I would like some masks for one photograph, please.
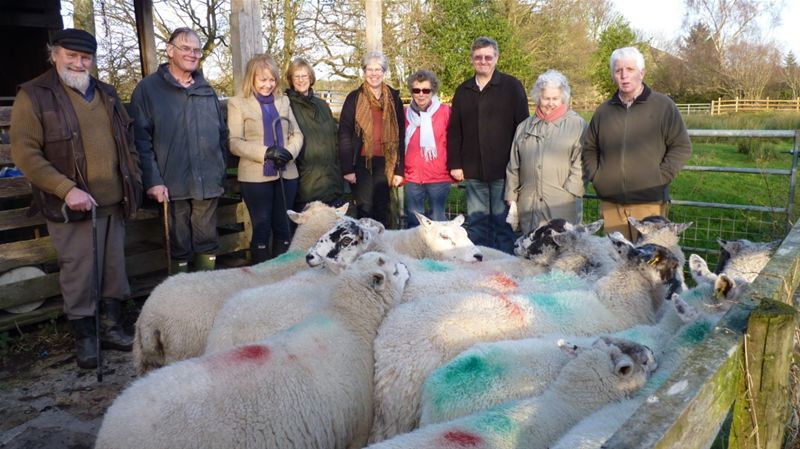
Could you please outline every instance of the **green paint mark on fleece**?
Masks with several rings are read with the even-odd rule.
[[[706,320],[700,320],[687,326],[678,337],[679,339],[677,343],[681,345],[695,345],[705,339],[712,329],[712,323]]]
[[[452,270],[452,267],[449,265],[435,260],[424,258],[419,261],[420,266],[422,271],[431,272],[447,272]]]
[[[566,292],[568,295],[556,293],[535,293],[527,295],[527,299],[532,305],[546,314],[554,318],[562,318],[573,317],[580,305],[580,301],[575,300],[575,296],[576,292]]]
[[[479,413],[476,415],[475,428],[485,434],[492,434],[496,436],[507,436],[517,432],[519,426],[509,415],[510,407],[507,405],[500,405]]]
[[[531,293],[538,292],[555,292],[573,290],[581,290],[586,289],[588,284],[585,279],[574,273],[555,270],[550,272],[537,275],[532,278],[533,282],[525,289]]]
[[[293,252],[288,252],[280,255],[269,261],[270,263],[275,264],[283,264],[291,262],[301,258],[305,259],[305,252],[301,251],[291,251]]]
[[[318,327],[322,328],[327,327],[333,322],[330,318],[323,316],[318,316],[316,317],[310,318],[303,321],[288,328],[285,332],[290,333],[296,333],[301,332],[309,328]]]
[[[449,402],[462,402],[464,398],[489,389],[493,384],[493,380],[505,373],[505,367],[487,360],[486,355],[476,354],[471,354],[458,357],[443,367],[435,371],[427,380],[425,387],[430,393],[436,410],[441,411]]]

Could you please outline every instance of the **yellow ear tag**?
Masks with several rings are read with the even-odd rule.
[[[647,264],[654,265],[660,262],[661,259],[659,255],[655,255],[654,258],[647,262],[649,263]]]

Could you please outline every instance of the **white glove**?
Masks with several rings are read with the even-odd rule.
[[[508,214],[506,218],[506,222],[510,225],[514,231],[519,231],[519,218],[516,201],[511,201],[509,204],[509,210]]]

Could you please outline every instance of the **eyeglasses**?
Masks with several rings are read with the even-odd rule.
[[[491,62],[495,59],[493,55],[475,55],[471,58],[476,62],[484,61],[487,62]]]
[[[196,56],[201,56],[203,52],[202,49],[198,48],[193,48],[183,45],[179,46],[174,44],[170,44],[172,45],[179,50],[184,53],[188,53],[192,54]]]
[[[419,93],[426,94],[426,95],[431,93],[432,91],[432,89],[428,88],[412,88],[411,90],[413,94],[421,94]]]

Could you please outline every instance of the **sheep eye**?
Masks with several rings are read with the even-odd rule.
[[[450,236],[446,234],[440,234],[440,237],[445,240],[451,240]]]
[[[341,242],[343,245],[350,245],[353,241],[353,239],[349,237],[346,237],[342,239]]]

